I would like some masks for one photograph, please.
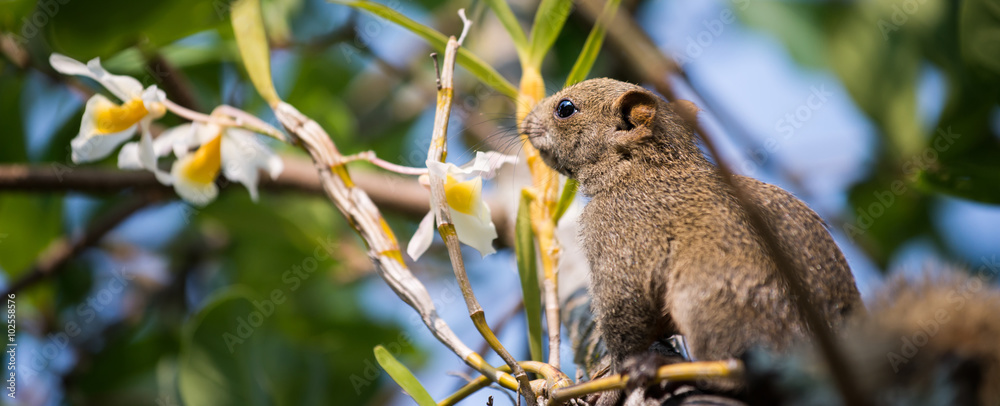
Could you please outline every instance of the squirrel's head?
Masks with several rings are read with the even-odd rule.
[[[548,165],[567,176],[583,179],[597,173],[608,173],[614,166],[630,165],[633,160],[651,161],[654,156],[660,158],[698,152],[693,142],[691,129],[674,110],[678,109],[650,91],[635,85],[611,79],[601,78],[588,80],[564,89],[540,102],[524,120],[520,128]],[[697,111],[689,101],[681,107],[693,113]]]

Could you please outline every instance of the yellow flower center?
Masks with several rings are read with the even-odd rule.
[[[462,182],[458,182],[450,175],[446,175],[446,181],[444,187],[447,202],[450,207],[458,212],[470,215],[475,215],[475,209],[481,199],[482,178],[478,176],[472,179]]]
[[[221,142],[222,136],[221,133],[207,143],[203,144],[195,153],[187,165],[182,169],[184,177],[198,183],[205,184],[213,182],[217,176],[221,166]]]
[[[133,99],[120,106],[112,103],[98,107],[96,114],[96,128],[99,134],[106,134],[119,132],[127,129],[138,122],[149,113],[144,105],[143,101],[139,99]]]

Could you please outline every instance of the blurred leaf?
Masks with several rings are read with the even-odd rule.
[[[537,264],[535,256],[535,245],[530,216],[530,205],[532,197],[523,190],[516,220],[515,239],[516,256],[523,295],[524,305],[528,327],[528,336],[529,348],[532,360],[543,362],[542,341],[541,310],[541,296],[537,271]]]
[[[19,42],[25,42],[38,33],[38,28],[31,24],[23,24],[35,8],[37,0],[9,0],[0,2],[0,31],[6,31],[12,33]]]
[[[989,73],[994,81],[1000,78],[1000,2],[987,0],[965,0],[961,5],[960,20],[958,24],[962,57],[969,65]]]
[[[108,57],[121,50],[137,45],[152,48],[164,45],[198,32],[224,25],[228,1],[180,0],[139,1],[125,0],[89,0],[85,1],[39,1],[39,13],[52,17],[46,26],[48,37],[54,49],[80,60],[87,60],[97,56]]]
[[[21,97],[24,84],[23,76],[15,73],[13,65],[0,66],[0,118],[4,124],[4,132],[9,135],[0,138],[0,163],[22,163],[27,161],[27,150],[25,140],[25,134],[22,121]]]
[[[856,220],[851,224],[842,224],[840,228],[851,241],[859,244],[878,265],[885,270],[894,252],[905,243],[911,239],[931,231],[929,206],[927,197],[918,192],[910,182],[900,179],[895,171],[887,169],[876,170],[874,177],[852,187],[848,197],[849,205],[852,209],[848,215]],[[888,161],[883,162],[888,165]]]
[[[257,319],[264,316],[252,306],[249,292],[242,289],[231,289],[210,300],[185,328],[182,339],[178,383],[183,402],[189,406],[266,405],[274,404],[273,390],[269,386],[259,351],[262,333],[255,328],[262,326],[260,321],[251,326],[248,316],[256,312]]]
[[[569,87],[586,79],[602,47],[606,32],[606,23],[612,21],[622,0],[608,0],[600,16],[588,36],[578,58],[572,68],[565,82],[565,87]]]
[[[824,53],[826,40],[822,15],[843,14],[834,10],[835,6],[828,3],[784,2],[763,1],[753,3],[751,7],[736,7],[734,10],[746,25],[770,33],[783,42],[792,58],[801,65],[814,68],[827,67],[827,57]]]
[[[993,160],[982,162],[958,162],[938,165],[920,172],[917,185],[927,191],[942,193],[985,203],[1000,204],[1000,168],[994,154]]]
[[[378,17],[383,18],[400,26],[421,37],[439,52],[444,52],[448,37],[432,28],[422,25],[392,9],[381,4],[366,0],[328,0],[328,1],[364,10]],[[460,46],[457,57],[457,63],[466,68],[482,82],[488,86],[512,98],[517,99],[518,90],[492,67],[463,47]]]
[[[553,221],[557,224],[568,208],[572,204],[577,192],[579,183],[578,181],[572,178],[567,178],[555,211],[553,217]]]
[[[274,108],[280,101],[272,81],[270,67],[270,57],[267,39],[261,14],[260,0],[236,0],[232,6],[232,24],[244,65],[252,82],[262,98]]]
[[[485,0],[510,35],[516,49],[521,59],[527,57],[528,46],[526,36],[517,19],[511,10],[506,0]]]
[[[924,135],[916,116],[917,104],[916,99],[918,71],[920,64],[919,47],[908,37],[892,37],[886,40],[877,31],[870,29],[873,22],[856,15],[846,15],[838,24],[837,29],[830,33],[829,60],[833,68],[857,104],[875,123],[891,146],[893,155],[898,158],[913,155],[923,147]]]
[[[379,364],[406,393],[410,395],[419,406],[436,406],[437,404],[408,368],[393,357],[391,353],[380,345],[374,348],[374,352],[376,359]]]
[[[19,275],[27,271],[41,253],[62,233],[62,198],[55,196],[8,193],[0,194],[0,238],[0,267],[6,270],[8,278]]]
[[[531,34],[528,64],[537,68],[541,66],[542,61],[561,31],[563,26],[571,11],[573,5],[571,0],[542,0],[536,12]]]
[[[163,319],[155,314],[146,316],[143,323],[112,330],[106,334],[107,344],[97,354],[88,354],[88,362],[80,365],[73,373],[73,379],[78,381],[76,385],[90,397],[107,397],[118,391],[123,391],[136,384],[139,377],[151,378],[155,373],[155,369],[161,358],[175,354],[180,346],[174,329],[176,325],[164,323]],[[88,327],[84,326],[85,332]]]

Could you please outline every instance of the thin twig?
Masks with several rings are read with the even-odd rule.
[[[569,388],[573,386],[573,381],[561,371],[546,363],[534,361],[522,361],[517,364],[527,371],[541,376],[545,379],[532,381],[532,385],[540,392],[549,391],[549,399],[551,402],[551,393],[556,389]],[[490,381],[484,377],[479,377],[472,380],[448,397],[438,402],[438,406],[452,406],[479,390],[490,386]],[[504,365],[498,368],[503,371],[509,371],[509,366]]]
[[[138,211],[162,199],[162,194],[155,192],[148,192],[135,197],[113,208],[92,222],[83,233],[76,237],[65,235],[59,238],[42,253],[26,274],[9,285],[4,293],[3,297],[6,297],[57,273],[66,268],[64,266],[69,260],[78,255],[88,248],[98,243],[105,235]]]
[[[835,341],[830,328],[810,301],[808,291],[788,253],[782,249],[773,231],[768,227],[760,210],[748,197],[746,191],[734,182],[734,175],[720,156],[714,144],[713,139],[697,121],[689,123],[700,136],[707,150],[717,164],[717,170],[721,178],[729,187],[742,209],[747,215],[751,225],[763,241],[766,252],[774,261],[780,278],[787,287],[792,301],[818,345],[825,362],[846,404],[859,405],[871,404],[852,374],[845,357]],[[616,22],[609,25],[609,36],[617,43],[638,73],[670,101],[675,101],[676,97],[667,79],[669,73],[677,72],[677,64],[664,55],[653,43],[646,33],[642,31],[627,12],[620,12],[616,17]],[[602,6],[595,0],[585,0],[583,9],[593,18],[598,18]]]
[[[519,383],[519,391],[529,406],[535,405],[535,395],[532,390],[526,373],[509,352],[500,342],[486,321],[484,312],[474,294],[466,272],[460,245],[451,216],[444,189],[444,179],[431,174],[430,180],[431,200],[439,232],[446,244],[453,269],[467,306],[470,316],[478,330],[490,346],[505,362],[511,369],[512,373]],[[432,138],[428,151],[428,161],[444,162],[447,148],[447,132],[454,91],[453,84],[454,66],[460,42],[451,36],[446,46],[441,75],[438,79],[437,105]],[[463,18],[465,24],[470,23]]]
[[[728,379],[737,378],[743,374],[743,367],[739,360],[728,360],[724,361],[688,362],[660,366],[654,378],[649,381],[650,386],[665,380],[678,381],[692,381],[704,379]],[[589,394],[604,391],[626,389],[629,377],[618,374],[567,387],[554,389],[550,395],[550,400],[557,403]]]
[[[428,174],[427,168],[421,168],[409,167],[396,164],[383,160],[377,157],[374,151],[364,151],[356,154],[341,157],[344,163],[348,163],[356,161],[366,161],[389,171],[404,175],[412,175],[416,176]]]

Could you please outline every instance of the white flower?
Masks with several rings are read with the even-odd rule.
[[[50,63],[54,69],[64,74],[85,76],[95,80],[122,102],[117,104],[101,94],[97,94],[90,98],[86,105],[79,134],[71,141],[73,162],[78,163],[94,161],[106,157],[115,149],[134,135],[138,127],[142,125],[144,141],[140,146],[149,145],[148,126],[149,122],[162,116],[167,111],[163,103],[166,95],[154,85],[144,89],[139,81],[131,77],[110,74],[101,67],[99,58],[92,59],[86,65],[63,55],[55,53],[50,56]],[[152,153],[145,150],[146,155]]]
[[[436,180],[443,179],[445,194],[452,222],[459,240],[463,243],[477,249],[483,257],[496,252],[491,243],[497,236],[496,228],[491,219],[491,211],[482,198],[482,181],[493,177],[495,173],[504,163],[515,163],[517,158],[490,151],[486,153],[478,152],[474,161],[461,167],[448,163],[443,163],[432,160],[427,161],[430,178]],[[407,247],[407,254],[416,261],[431,244],[435,227],[435,212],[433,208],[422,220]]]
[[[169,134],[164,133],[168,138],[159,145],[153,144],[152,148],[156,153],[167,154],[172,148],[177,159],[170,171],[175,191],[186,201],[202,207],[213,200],[220,193],[215,183],[220,171],[227,179],[242,183],[250,192],[250,198],[257,202],[257,192],[258,170],[265,169],[273,180],[284,170],[284,164],[279,157],[258,139],[256,134],[239,128],[223,128],[211,123],[207,124],[198,123],[186,129],[181,126]],[[193,147],[199,147],[193,152],[188,151]]]

